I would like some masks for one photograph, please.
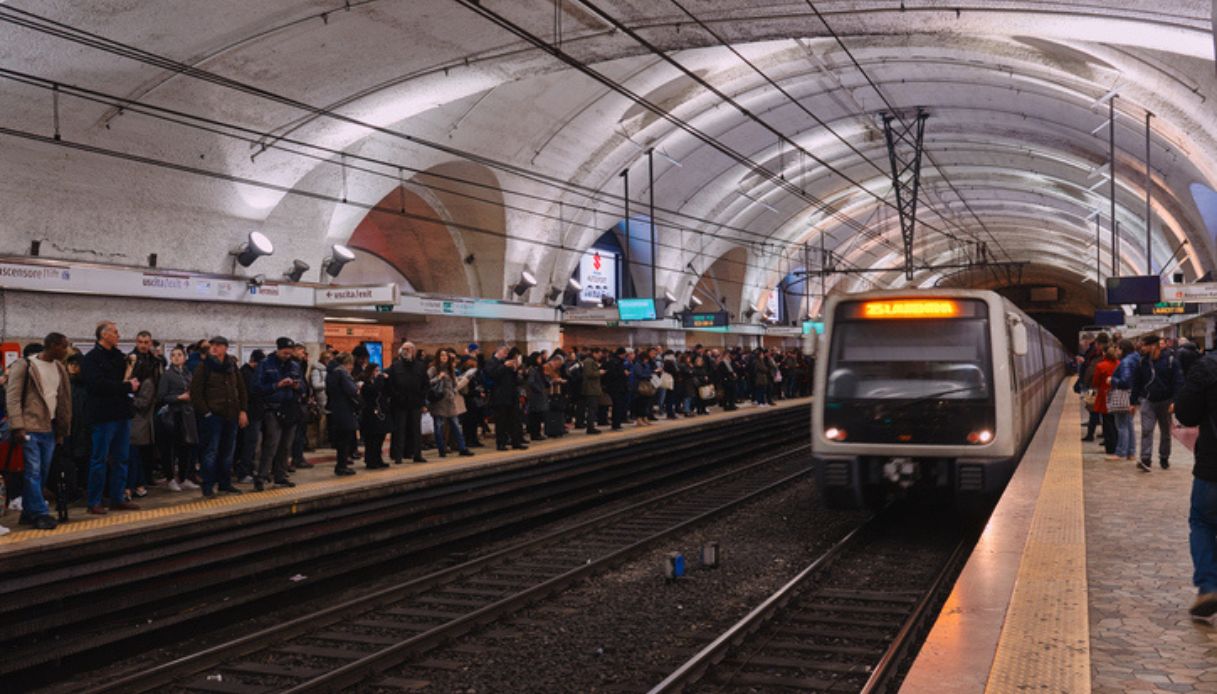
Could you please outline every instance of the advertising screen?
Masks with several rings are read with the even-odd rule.
[[[1107,292],[1107,303],[1112,305],[1127,304],[1153,304],[1161,301],[1161,278],[1155,274],[1145,276],[1132,276],[1107,278],[1106,282]]]
[[[654,320],[656,319],[655,303],[653,299],[647,298],[644,299],[635,298],[631,299],[618,299],[616,304],[619,312],[619,319],[625,321]]]
[[[682,326],[686,328],[701,328],[724,327],[729,324],[729,314],[725,311],[719,311],[715,312],[691,312],[682,314]]]
[[[592,249],[584,254],[580,260],[580,269],[579,280],[581,287],[579,298],[579,304],[598,304],[602,296],[616,298],[618,294],[617,269],[617,255],[613,253]]]
[[[376,342],[365,341],[361,344],[368,350],[370,362],[384,368],[383,357],[383,343],[378,341]]]

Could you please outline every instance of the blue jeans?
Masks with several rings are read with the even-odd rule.
[[[1189,518],[1189,540],[1194,570],[1193,581],[1200,594],[1217,592],[1217,484],[1197,478],[1193,478]]]
[[[239,426],[237,419],[228,419],[212,414],[201,419],[199,432],[202,446],[201,467],[202,489],[205,494],[211,492],[217,483],[221,489],[232,486],[231,475],[233,458]]]
[[[43,496],[43,486],[48,477],[56,443],[54,432],[27,432],[28,440],[23,443],[24,463],[22,505],[22,515],[31,518],[49,515],[49,508]]]
[[[89,463],[88,482],[88,504],[90,508],[101,504],[107,477],[107,462],[110,458],[112,464],[109,477],[109,494],[112,504],[123,503],[130,446],[130,420],[124,420],[97,423],[93,425],[92,438],[92,450]]]
[[[1115,422],[1118,433],[1118,439],[1116,447],[1115,455],[1126,458],[1133,456],[1135,452],[1134,435],[1132,416],[1128,411],[1114,413]]]
[[[462,429],[456,417],[443,417],[432,415],[435,439],[437,444],[438,452],[442,455],[446,455],[446,426],[451,426],[452,432],[458,446],[458,451],[463,451],[467,450]]]

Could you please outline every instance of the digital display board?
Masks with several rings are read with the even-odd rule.
[[[1119,309],[1112,309],[1108,310],[1096,310],[1094,323],[1098,326],[1119,326],[1124,324],[1125,320],[1125,315],[1123,311]]]
[[[802,326],[802,335],[809,335],[813,333],[818,335],[823,333],[825,329],[825,324],[821,321],[803,321]]]
[[[654,320],[657,318],[654,299],[648,298],[635,298],[627,299],[623,298],[617,300],[618,315],[620,320],[625,321]]]
[[[1136,315],[1167,315],[1165,316],[1174,315],[1195,314],[1199,313],[1199,304],[1187,302],[1160,302],[1153,304],[1138,304],[1135,310]]]
[[[1139,276],[1113,277],[1106,279],[1107,297],[1107,303],[1111,305],[1130,304],[1153,304],[1161,301],[1161,278],[1156,275]]]
[[[725,327],[729,325],[729,314],[725,311],[719,311],[715,312],[690,312],[682,314],[682,326],[686,328],[700,328]]]

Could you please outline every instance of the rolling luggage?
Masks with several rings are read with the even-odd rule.
[[[544,416],[544,433],[546,437],[557,437],[565,434],[565,417],[567,406],[565,397],[561,395],[550,395],[549,407]]]

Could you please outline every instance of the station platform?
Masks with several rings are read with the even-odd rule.
[[[1194,599],[1187,522],[1195,430],[1176,428],[1170,469],[1140,472],[1131,461],[1107,461],[1099,444],[1080,441],[1085,412],[1065,381],[1010,484],[994,512],[900,691],[951,694],[986,692],[1100,692],[1108,694],[1155,692],[1217,692],[1217,628],[1191,622],[1187,610]]]
[[[236,485],[245,493],[204,499],[199,491],[171,492],[163,483],[149,488],[149,495],[139,500],[140,511],[112,512],[105,516],[89,516],[82,505],[72,507],[69,521],[48,532],[17,526],[17,512],[8,512],[0,522],[13,530],[0,538],[0,564],[17,556],[101,541],[111,538],[201,522],[239,524],[247,519],[300,513],[318,505],[358,499],[383,492],[386,487],[402,490],[423,488],[458,481],[510,467],[525,466],[586,451],[590,448],[623,448],[653,436],[694,427],[703,427],[734,418],[763,416],[767,412],[809,406],[810,398],[783,400],[768,408],[743,403],[733,412],[713,411],[707,415],[654,422],[652,426],[638,427],[630,425],[615,433],[604,426],[600,435],[592,436],[576,429],[561,437],[534,442],[524,451],[496,451],[491,437],[483,441],[488,446],[476,449],[473,457],[448,456],[440,459],[436,450],[424,451],[428,463],[408,463],[379,470],[367,470],[357,461],[355,476],[338,477],[333,474],[334,450],[325,448],[305,456],[316,467],[297,470],[292,476],[295,488],[267,488],[262,492],[253,492],[250,484]]]

